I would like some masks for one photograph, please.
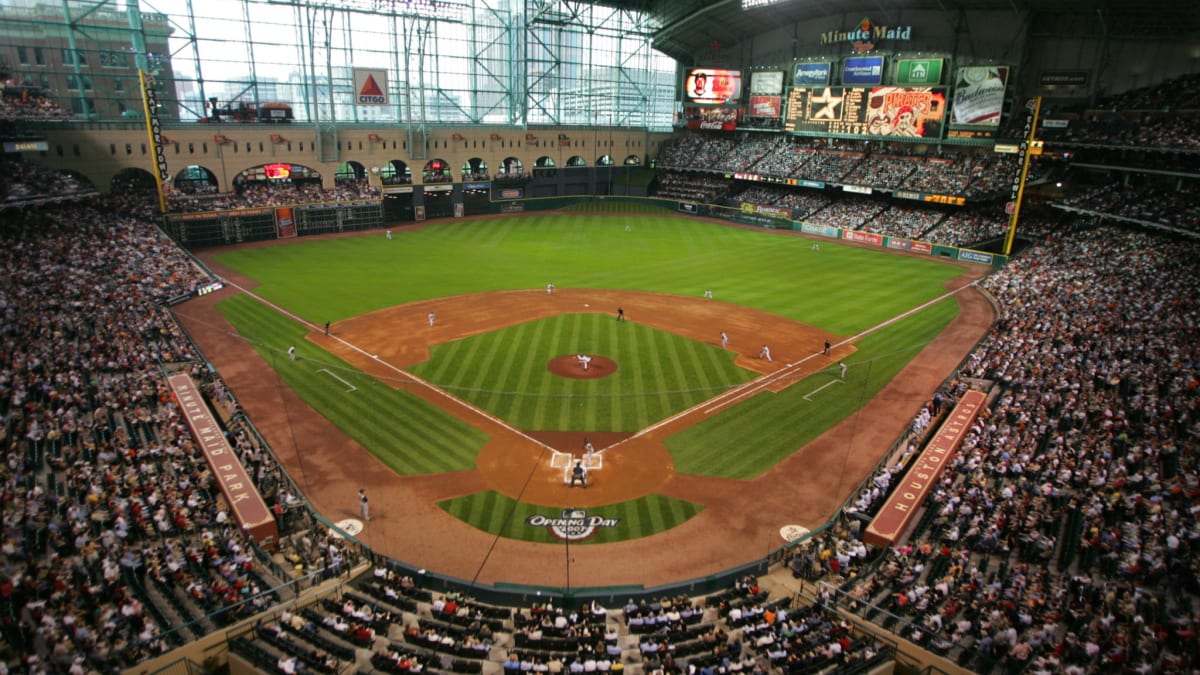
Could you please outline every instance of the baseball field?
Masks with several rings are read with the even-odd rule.
[[[553,586],[578,585],[646,584],[716,571],[770,553],[784,525],[819,526],[845,500],[944,377],[986,327],[991,311],[967,283],[983,272],[927,257],[894,254],[781,233],[732,227],[650,211],[618,213],[563,212],[438,223],[362,235],[303,240],[206,252],[203,256],[233,284],[215,297],[186,304],[178,313],[315,508],[333,521],[357,518],[356,489],[365,486],[372,499],[372,517],[360,536],[380,552],[463,579]],[[620,551],[642,561],[626,569],[599,561]],[[586,465],[587,487],[568,485],[573,463]],[[563,540],[585,545],[565,565],[558,551]],[[964,302],[979,319],[963,325]]]

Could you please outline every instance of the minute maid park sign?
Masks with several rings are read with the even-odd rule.
[[[852,44],[852,50],[857,53],[867,52],[875,48],[875,42],[879,40],[900,40],[907,41],[911,39],[912,25],[896,26],[876,25],[872,24],[869,18],[864,17],[855,28],[849,31],[830,31],[822,33],[820,37],[820,44],[824,45],[848,42]]]

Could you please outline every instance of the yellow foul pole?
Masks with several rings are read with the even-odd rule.
[[[1031,158],[1035,154],[1034,150],[1037,125],[1042,101],[1041,96],[1031,99],[1027,104],[1028,112],[1024,132],[1024,139],[1021,145],[1020,156],[1021,166],[1019,175],[1014,181],[1011,200],[1007,206],[1010,214],[1009,227],[1005,239],[1003,252],[1004,256],[1010,256],[1014,242],[1024,190]]]
[[[164,190],[164,185],[169,178],[169,174],[164,151],[160,125],[157,113],[158,104],[156,92],[146,76],[145,71],[139,69],[138,74],[143,103],[143,113],[154,165],[152,172],[155,179],[160,212],[165,214],[167,210],[166,196]]]

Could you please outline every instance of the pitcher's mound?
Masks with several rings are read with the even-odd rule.
[[[586,369],[577,355],[563,355],[550,360],[547,364],[547,369],[552,373],[559,376],[578,379],[596,379],[606,377],[614,373],[617,369],[616,361],[600,356],[588,355],[590,359]]]

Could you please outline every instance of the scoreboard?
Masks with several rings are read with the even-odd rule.
[[[785,118],[785,130],[790,132],[895,137],[939,137],[946,110],[946,98],[943,90],[926,87],[907,87],[881,86],[877,87],[832,87],[816,88],[794,87],[788,97]]]

